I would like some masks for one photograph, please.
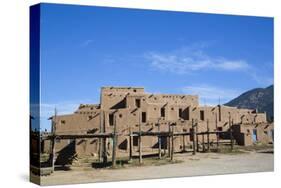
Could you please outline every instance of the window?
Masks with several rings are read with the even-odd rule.
[[[92,115],[91,115],[89,116],[88,117],[88,121],[94,118],[93,117]]]
[[[122,118],[122,114],[119,114],[119,118]]]
[[[138,137],[134,136],[133,139],[133,146],[138,146]]]
[[[55,143],[60,143],[61,140],[57,138],[55,141],[57,142]]]
[[[146,112],[142,112],[141,120],[143,124],[144,123],[146,122]]]
[[[109,125],[112,126],[114,125],[114,114],[109,114]]]
[[[180,107],[179,112],[179,118],[182,118],[182,109]]]
[[[65,124],[67,122],[65,120],[61,120],[61,124]]]
[[[190,120],[190,108],[189,106],[186,110],[186,114],[187,114],[186,120]]]
[[[204,121],[205,117],[204,119],[204,111],[202,110],[200,110],[200,120]]]
[[[161,117],[165,117],[165,108],[161,108]]]
[[[138,108],[142,107],[141,106],[141,100],[140,99],[136,99],[135,102],[135,106]]]

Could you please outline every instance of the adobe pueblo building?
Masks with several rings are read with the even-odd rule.
[[[95,134],[104,135],[112,133],[118,133],[118,138],[116,141],[116,152],[119,156],[123,154],[133,153],[141,151],[150,153],[159,151],[164,152],[172,145],[174,152],[192,150],[196,147],[205,149],[207,142],[209,147],[217,144],[228,143],[231,139],[235,144],[247,146],[257,142],[266,144],[273,142],[273,124],[267,123],[266,113],[259,113],[255,110],[251,109],[239,109],[222,105],[214,106],[200,106],[196,95],[180,95],[156,94],[146,93],[144,88],[132,87],[101,87],[100,104],[81,104],[73,114],[63,115],[57,115],[52,117],[52,122],[54,126],[54,134],[56,135],[55,150],[56,154],[71,149],[78,155],[82,155],[100,156],[101,152],[108,156],[112,155],[113,138],[109,137],[86,137]],[[68,135],[70,139],[60,139],[60,135]],[[164,133],[173,133],[172,142],[169,137]],[[141,138],[141,148],[139,147],[140,142],[139,138]],[[84,137],[79,137],[79,135],[84,135]]]

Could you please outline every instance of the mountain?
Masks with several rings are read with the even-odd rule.
[[[225,104],[223,105],[241,108],[258,109],[259,112],[266,112],[268,120],[269,120],[273,121],[274,115],[273,111],[274,101],[274,96],[273,98],[274,92],[274,86],[272,85],[266,88],[256,88],[248,91],[242,94],[241,95]]]

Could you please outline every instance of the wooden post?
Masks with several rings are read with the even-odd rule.
[[[172,128],[171,139],[171,161],[173,161],[174,157],[174,128],[175,124],[172,124]]]
[[[102,153],[103,163],[107,163],[107,155],[106,142],[107,138],[105,137],[103,138],[102,139]],[[102,109],[101,114],[101,122],[102,132],[104,133],[106,132],[105,127],[105,123],[104,119],[105,120],[104,112]]]
[[[138,138],[139,144],[138,143],[139,147],[139,162],[141,165],[143,161],[142,160],[142,148],[141,133],[141,111],[139,111],[139,140]]]
[[[232,137],[232,132],[231,128],[232,130],[231,121],[231,117],[229,112],[229,128],[230,140],[230,144],[231,152],[233,150]]]
[[[185,152],[185,135],[182,135],[183,141],[183,148],[182,152]]]
[[[203,148],[203,152],[205,152],[205,141],[204,136],[205,138],[205,132],[202,132],[202,142],[203,146],[202,144]]]
[[[132,161],[132,136],[131,133],[132,135],[131,127],[129,127],[129,161]]]
[[[168,136],[168,140],[167,138],[168,142],[168,157],[171,157],[171,138],[170,140],[171,136],[170,138],[171,132],[171,128],[169,123],[168,125],[168,129],[169,131]]]
[[[197,148],[197,152],[199,152],[199,144],[198,133],[197,135],[198,131],[198,119],[195,124],[196,124],[196,128],[195,126],[196,132],[196,143],[197,147],[195,148]]]
[[[102,138],[100,138],[98,139],[99,145],[99,150],[98,154],[99,158],[99,162],[102,162],[103,148],[103,143]],[[103,111],[101,111],[100,114],[100,120],[99,129],[99,133],[102,133],[103,131],[102,118],[104,117],[102,115]]]
[[[113,138],[112,136],[113,140],[113,144],[112,157],[112,167],[115,168],[116,164],[116,154],[117,140],[117,136],[116,132],[117,132],[116,118],[114,116],[114,125]]]
[[[233,132],[232,128],[233,124],[233,118],[232,120],[230,130],[231,144],[231,149],[232,151],[234,147],[233,136]]]
[[[210,149],[210,143],[209,130],[209,120],[207,120],[207,150],[209,153]]]
[[[56,121],[57,111],[55,107],[55,113],[54,118],[52,122],[52,133],[53,137],[52,146],[52,171],[54,172],[55,168],[55,164],[56,156],[55,158],[56,153],[55,150],[56,136],[55,131],[56,133]]]
[[[196,138],[195,134],[196,136],[195,130],[194,119],[192,119],[192,129],[193,143],[193,155],[197,154],[196,153],[196,143],[195,138],[196,140],[195,136]]]
[[[159,134],[158,138],[158,146],[159,144],[158,149],[158,155],[160,160],[161,158],[161,137]],[[158,120],[158,132],[160,133],[161,128],[160,130],[160,124]]]
[[[216,112],[216,116],[214,117],[216,117],[215,121],[216,129],[216,136],[217,146],[217,150],[219,147],[219,138],[218,127],[217,114]]]

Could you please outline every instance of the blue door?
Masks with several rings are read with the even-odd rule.
[[[257,142],[257,131],[258,130],[254,129],[253,128],[252,139],[254,143]]]

